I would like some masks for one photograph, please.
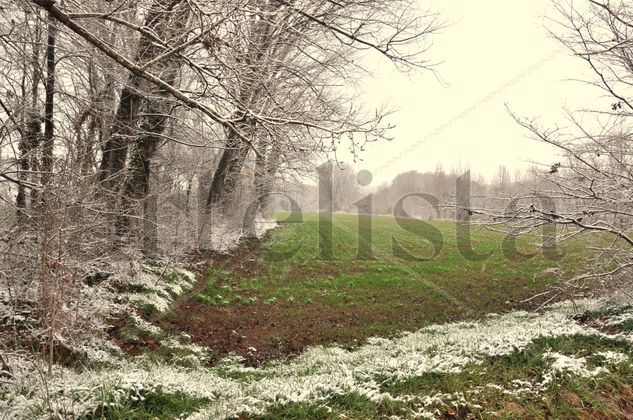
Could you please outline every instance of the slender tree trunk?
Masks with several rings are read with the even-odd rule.
[[[20,172],[18,176],[20,181],[18,188],[18,193],[16,199],[16,206],[18,210],[18,223],[24,223],[28,218],[26,213],[27,205],[27,195],[25,185],[29,179],[29,171],[37,169],[37,157],[35,153],[39,144],[39,139],[41,132],[41,118],[39,112],[39,86],[42,75],[40,67],[40,55],[41,33],[39,24],[35,29],[36,33],[33,45],[31,64],[33,70],[32,74],[31,95],[31,107],[27,115],[26,128],[19,147],[20,157],[19,162]],[[37,202],[37,192],[32,190],[31,193],[31,204]]]
[[[53,168],[54,138],[54,117],[55,97],[56,77],[55,73],[56,61],[56,45],[57,30],[55,24],[55,18],[49,14],[48,23],[49,27],[48,32],[48,38],[46,54],[46,59],[47,73],[45,87],[45,106],[44,129],[44,138],[42,152],[42,185],[47,185],[51,180]]]
[[[19,146],[19,169],[20,167],[19,178],[18,191],[16,199],[16,206],[18,210],[18,223],[23,224],[28,219],[27,212],[27,194],[25,186],[29,179],[29,173],[32,168],[35,169],[34,163],[36,162],[36,158],[35,153],[37,149],[41,132],[40,116],[36,113],[33,110],[28,117],[26,129]],[[31,191],[31,201],[33,202],[37,196],[37,192]]]
[[[147,257],[157,254],[159,249],[158,244],[158,205],[157,194],[152,192],[150,187],[143,201],[143,252]]]
[[[56,77],[55,73],[56,61],[56,43],[57,31],[55,18],[49,13],[48,18],[48,32],[46,54],[45,106],[44,127],[44,137],[42,147],[41,186],[42,190],[39,196],[40,200],[37,205],[37,215],[39,222],[41,255],[40,256],[42,268],[40,287],[40,306],[43,310],[49,325],[49,336],[48,349],[49,355],[48,372],[51,376],[54,356],[55,337],[57,328],[57,319],[64,296],[58,291],[58,271],[57,264],[51,264],[49,257],[53,254],[51,245],[59,227],[60,217],[56,215],[51,202],[51,183],[53,178],[54,142],[54,119]],[[62,243],[61,236],[57,239]]]

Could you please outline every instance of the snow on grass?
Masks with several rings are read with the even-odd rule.
[[[633,312],[628,312],[626,313],[620,314],[613,316],[609,317],[602,321],[604,325],[611,326],[618,326],[626,322],[633,320]]]
[[[72,347],[74,351],[78,352],[84,356],[87,362],[99,363],[103,363],[111,365],[118,365],[124,356],[123,352],[120,347],[109,341],[101,338],[93,337],[86,337],[76,343],[72,343]]]
[[[149,335],[157,335],[162,333],[164,331],[159,327],[154,325],[142,318],[136,313],[132,313],[130,316],[130,320],[138,330],[146,333]]]
[[[404,395],[395,397],[386,392],[381,392],[378,378],[396,381],[417,377],[427,372],[458,373],[467,365],[481,363],[486,357],[506,355],[525,347],[538,337],[554,337],[578,335],[604,335],[591,328],[579,324],[570,317],[570,306],[558,305],[539,314],[520,312],[491,316],[477,322],[463,322],[433,326],[392,339],[373,338],[354,352],[335,347],[314,347],[287,363],[276,362],[260,368],[244,367],[238,357],[226,358],[215,368],[189,368],[151,363],[143,358],[126,360],[118,368],[81,372],[57,368],[54,377],[44,384],[41,377],[31,372],[28,378],[22,377],[22,390],[7,388],[0,395],[0,412],[8,413],[11,418],[44,418],[50,414],[51,407],[58,412],[70,412],[76,416],[89,412],[102,404],[104,394],[116,396],[115,400],[139,395],[140,389],[150,392],[159,386],[164,393],[181,392],[192,397],[210,399],[209,406],[193,415],[191,419],[223,418],[246,412],[255,414],[264,412],[271,406],[291,403],[324,404],[333,396],[355,393],[375,402],[388,401],[410,402],[414,397]],[[593,376],[607,370],[603,367],[588,370],[585,359],[549,352],[544,355],[551,363],[551,370],[545,381],[553,381],[557,375]],[[441,400],[462,400],[463,396],[445,395],[425,398],[413,413],[422,417],[433,416],[425,407]],[[602,356],[614,363],[626,361],[623,355],[603,352]],[[518,382],[511,385],[513,392],[533,387]],[[46,394],[51,395],[52,404],[47,403]]]
[[[141,269],[139,274],[126,281],[126,286],[135,290],[132,292],[126,292],[119,297],[120,301],[130,304],[136,307],[151,306],[159,312],[165,312],[169,307],[176,297],[191,289],[195,283],[196,279],[194,274],[186,270],[178,268],[167,270],[159,266],[155,267],[146,265]]]
[[[596,354],[604,358],[606,362],[610,364],[615,365],[622,363],[628,360],[630,358],[625,354],[621,353],[612,351],[605,351],[603,352],[597,352]]]
[[[74,301],[71,306],[64,307],[64,311],[75,314],[76,331],[69,331],[66,338],[59,338],[59,342],[83,357],[87,363],[103,363],[113,365],[119,364],[123,356],[121,349],[111,343],[105,331],[111,327],[110,323],[112,319],[126,317],[139,329],[153,335],[161,333],[160,329],[141,318],[137,313],[138,309],[163,312],[167,310],[176,297],[193,287],[196,279],[194,274],[184,269],[167,265],[131,265],[125,270],[120,266],[111,280],[92,286],[83,284],[80,290],[79,298]]]
[[[551,370],[547,373],[542,385],[545,385],[551,383],[557,375],[570,375],[585,378],[590,378],[609,371],[604,367],[597,367],[593,369],[587,369],[587,361],[585,357],[568,356],[555,352],[546,352],[544,355],[545,358],[551,361]]]
[[[209,359],[209,349],[206,347],[197,345],[192,343],[186,342],[190,340],[190,337],[183,332],[180,336],[176,337],[171,336],[162,342],[161,346],[175,353],[171,358],[172,363],[178,363],[183,366],[201,366]]]
[[[119,347],[110,341],[106,331],[110,328],[112,319],[126,317],[133,323],[138,330],[147,332],[149,336],[160,334],[162,330],[141,318],[135,311],[147,305],[155,310],[162,311],[166,310],[176,297],[193,287],[196,280],[193,273],[177,267],[167,265],[113,264],[110,268],[114,268],[116,273],[106,280],[93,285],[81,284],[77,296],[62,307],[62,317],[71,320],[63,335],[56,335],[56,342],[71,351],[74,364],[98,364],[117,365],[122,363],[125,356]],[[29,318],[8,305],[9,293],[0,286],[0,323],[10,326],[14,324],[37,324],[36,320]],[[195,348],[188,352],[193,355],[190,361],[199,363],[200,350]],[[31,365],[31,369],[35,369],[35,365]]]

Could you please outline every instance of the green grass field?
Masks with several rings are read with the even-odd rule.
[[[178,324],[191,324],[190,333],[205,336],[206,344],[239,353],[249,347],[271,348],[270,357],[298,352],[308,345],[336,342],[342,345],[354,345],[371,336],[390,336],[401,331],[411,331],[430,324],[477,318],[489,313],[537,307],[542,300],[523,304],[523,300],[545,291],[560,279],[547,268],[558,267],[564,275],[570,275],[584,253],[578,241],[557,250],[566,256],[557,262],[547,258],[532,244],[534,237],[517,240],[517,249],[524,254],[535,253],[535,257],[508,259],[502,250],[504,235],[474,226],[471,231],[472,250],[479,255],[491,254],[485,258],[475,261],[465,258],[458,248],[455,221],[433,221],[416,231],[409,220],[400,219],[416,235],[404,229],[391,217],[372,217],[372,259],[358,258],[359,248],[358,215],[333,214],[332,236],[333,248],[332,259],[324,259],[319,249],[320,234],[318,216],[308,213],[300,222],[286,223],[268,233],[263,241],[254,246],[243,246],[211,267],[207,273],[207,281],[195,290],[173,317]],[[211,322],[241,334],[245,339],[238,343],[220,338],[222,331],[210,336],[203,326]],[[434,247],[425,237],[442,237],[441,252],[433,259]],[[399,247],[419,259],[401,258],[393,250],[396,242]],[[277,218],[283,221],[288,216],[278,213]]]
[[[412,256],[422,258],[431,257],[435,248],[429,241],[406,231],[391,217],[373,216],[373,261],[358,261],[358,216],[337,214],[333,218],[333,261],[323,260],[319,252],[319,225],[316,215],[307,215],[301,223],[284,225],[281,229],[273,231],[265,243],[266,251],[263,257],[268,273],[264,276],[254,279],[245,286],[265,297],[276,297],[280,299],[317,300],[330,305],[346,305],[367,304],[403,306],[410,302],[426,301],[430,313],[433,309],[432,302],[449,302],[452,308],[464,312],[481,310],[523,298],[531,292],[540,293],[550,282],[540,275],[547,268],[555,266],[569,267],[578,255],[568,247],[568,258],[560,263],[546,260],[541,254],[527,260],[507,260],[501,249],[503,235],[480,228],[472,227],[472,242],[475,253],[482,254],[493,252],[491,256],[480,261],[470,261],[459,253],[456,238],[456,223],[451,221],[426,222],[437,229],[443,239],[442,250],[435,259],[424,261],[412,261],[394,256],[394,240]],[[530,245],[530,238],[522,238],[518,246],[524,253],[539,252]],[[293,254],[291,258],[277,261],[278,257]],[[404,224],[412,224],[407,220],[400,220]],[[429,235],[435,234],[427,229]]]
[[[329,306],[363,307],[386,313],[402,310],[411,305],[423,310],[410,314],[420,321],[437,322],[450,320],[462,316],[506,309],[521,300],[543,291],[557,279],[543,272],[548,268],[559,267],[570,272],[581,251],[567,244],[564,249],[566,256],[562,261],[550,261],[530,243],[532,238],[520,238],[518,248],[523,253],[538,253],[533,258],[509,260],[501,250],[504,235],[476,227],[472,228],[472,245],[477,254],[492,254],[481,261],[470,261],[460,254],[456,240],[456,223],[451,221],[437,221],[427,222],[440,232],[443,239],[442,250],[436,258],[424,261],[412,261],[394,256],[393,247],[394,240],[412,256],[426,259],[434,253],[433,245],[425,239],[405,231],[391,217],[375,216],[373,220],[373,260],[358,260],[358,217],[353,215],[335,214],[333,226],[333,260],[323,259],[319,249],[319,225],[317,216],[309,213],[301,223],[289,223],[271,232],[263,242],[263,251],[253,256],[265,269],[252,275],[240,273],[242,260],[211,270],[209,283],[204,291],[214,304],[241,304],[255,301],[282,304],[307,304],[316,302]],[[217,278],[229,280],[230,285],[219,283]],[[214,300],[218,295],[224,298]],[[234,277],[240,281],[230,281]]]

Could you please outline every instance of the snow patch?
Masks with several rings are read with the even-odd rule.
[[[385,380],[395,382],[416,377],[429,372],[460,372],[468,365],[481,363],[486,357],[507,355],[525,347],[539,337],[556,337],[580,334],[602,335],[593,328],[579,324],[570,317],[570,305],[557,305],[541,313],[516,312],[491,316],[477,322],[461,322],[429,327],[391,339],[376,338],[352,352],[336,347],[313,347],[288,363],[276,362],[260,368],[244,367],[238,357],[225,358],[216,368],[195,367],[189,368],[151,363],[141,358],[124,361],[118,369],[78,372],[57,367],[54,376],[44,384],[33,368],[20,373],[22,389],[9,389],[0,399],[0,410],[12,418],[45,418],[50,415],[45,390],[54,398],[53,410],[71,410],[73,417],[89,412],[103,403],[103,394],[112,390],[113,400],[142,396],[159,388],[166,393],[180,392],[195,397],[204,397],[210,400],[209,406],[192,415],[190,419],[226,418],[245,412],[255,415],[264,413],[270,406],[291,403],[326,404],[333,395],[357,393],[375,402],[386,401],[411,402],[411,417],[432,418],[438,414],[432,409],[439,404],[461,404],[467,402],[463,394],[450,394],[421,397],[403,395],[397,397],[381,390],[380,384]],[[559,375],[595,376],[607,370],[603,367],[588,369],[586,359],[549,352],[545,355],[551,362],[551,370],[542,383],[533,385],[524,381],[515,381],[507,388],[496,385],[501,392],[518,394],[547,386]],[[620,355],[605,352],[604,357],[615,362],[624,360]]]

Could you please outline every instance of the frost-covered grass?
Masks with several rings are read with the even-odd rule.
[[[57,314],[58,329],[55,333],[53,357],[55,361],[78,368],[117,364],[123,356],[121,349],[112,342],[108,334],[115,327],[114,323],[123,322],[134,326],[135,332],[147,335],[159,333],[158,329],[141,318],[138,313],[150,314],[166,311],[176,298],[192,288],[196,280],[194,274],[167,262],[141,264],[136,262],[111,261],[84,267],[84,271],[91,274],[83,278],[78,276],[66,293],[65,299]],[[14,352],[24,351],[48,353],[49,329],[38,317],[37,283],[8,282],[4,276],[0,281],[0,351],[6,348]]]
[[[132,291],[126,292],[119,295],[118,300],[130,304],[135,307],[140,307],[148,316],[157,312],[164,312],[168,310],[171,304],[176,298],[192,288],[196,281],[195,275],[187,270],[174,268],[168,269],[159,265],[150,265],[148,264],[143,266],[139,275],[133,277],[125,283],[125,287]]]
[[[503,315],[492,315],[478,321],[436,325],[390,339],[375,338],[353,351],[332,347],[314,347],[288,362],[276,362],[257,368],[243,366],[237,357],[226,358],[213,368],[199,364],[186,367],[142,357],[121,359],[117,366],[87,371],[78,371],[56,367],[53,379],[36,374],[38,365],[25,363],[17,384],[5,385],[0,394],[0,412],[11,418],[45,418],[53,412],[71,418],[84,415],[95,418],[173,418],[182,415],[192,419],[225,418],[240,415],[269,418],[333,418],[343,415],[353,418],[399,417],[404,418],[432,418],[446,412],[465,410],[487,419],[494,413],[511,416],[514,411],[521,410],[529,417],[538,417],[547,412],[571,417],[585,406],[609,414],[613,408],[601,400],[600,392],[625,393],[633,383],[631,363],[633,338],[627,333],[607,334],[572,317],[571,305],[556,305],[540,313],[514,312]],[[584,309],[596,310],[590,302],[584,302]],[[561,398],[565,391],[576,397]],[[186,348],[187,344],[179,342],[173,346]]]

